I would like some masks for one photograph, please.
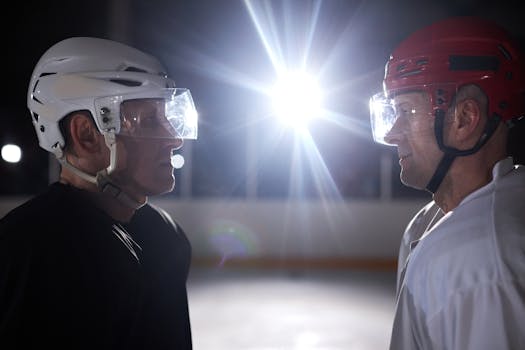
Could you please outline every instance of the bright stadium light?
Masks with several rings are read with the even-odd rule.
[[[289,72],[280,77],[273,90],[272,95],[275,112],[277,117],[287,124],[296,127],[301,127],[306,125],[309,120],[318,116],[321,110],[321,106],[322,98],[321,91],[313,77],[301,71]]]
[[[12,144],[6,144],[2,147],[1,152],[1,156],[4,161],[11,163],[18,163],[21,159],[22,153],[20,147],[16,145]]]

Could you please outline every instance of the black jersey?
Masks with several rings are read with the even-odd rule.
[[[56,182],[45,192],[14,209],[0,220],[0,349],[31,349],[63,346],[70,349],[191,349],[191,334],[186,289],[191,253],[191,247],[183,230],[161,209],[148,204],[138,210],[129,223],[119,223],[93,205],[83,191]]]

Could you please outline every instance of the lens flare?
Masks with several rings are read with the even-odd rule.
[[[220,266],[222,266],[229,258],[244,257],[256,254],[258,249],[258,242],[257,237],[251,229],[241,223],[229,220],[218,220],[215,221],[209,234],[209,242],[216,253],[220,254],[221,258]]]

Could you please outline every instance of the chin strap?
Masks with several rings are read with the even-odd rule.
[[[443,138],[443,131],[444,127],[445,111],[439,108],[435,113],[434,133],[440,150],[444,152],[444,155],[425,189],[431,193],[435,193],[441,184],[455,158],[459,156],[467,156],[477,152],[485,144],[495,131],[501,121],[501,117],[495,114],[487,121],[483,134],[480,137],[477,142],[472,148],[465,150],[461,150],[451,147],[445,146]]]
[[[448,153],[445,153],[437,167],[432,177],[427,185],[425,189],[432,194],[436,192],[453,162],[456,157],[456,155]]]
[[[96,180],[97,185],[102,192],[111,196],[115,198],[126,206],[134,209],[138,209],[143,206],[148,202],[139,202],[135,200],[128,195],[112,182],[105,169],[97,173]]]
[[[68,162],[62,149],[58,144],[54,145],[54,154],[61,165],[67,168],[76,175],[90,183],[97,185],[100,191],[113,197],[126,206],[133,209],[138,209],[146,204],[147,200],[144,202],[138,202],[132,198],[113,183],[109,175],[116,169],[117,157],[116,140],[114,132],[103,132],[106,145],[107,145],[110,150],[110,163],[108,167],[96,173],[96,176],[91,175],[75,167]]]

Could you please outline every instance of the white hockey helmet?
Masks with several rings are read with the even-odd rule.
[[[150,98],[157,98],[166,100],[163,116],[171,127],[170,133],[175,138],[197,139],[197,114],[189,89],[175,88],[175,82],[167,77],[165,68],[156,58],[139,50],[121,43],[101,38],[83,37],[73,37],[58,42],[46,51],[35,66],[28,89],[27,103],[41,148],[60,156],[65,142],[59,126],[59,121],[73,111],[86,110],[91,113],[98,128],[105,136],[109,134],[132,133],[121,126],[120,103],[127,100]]]

